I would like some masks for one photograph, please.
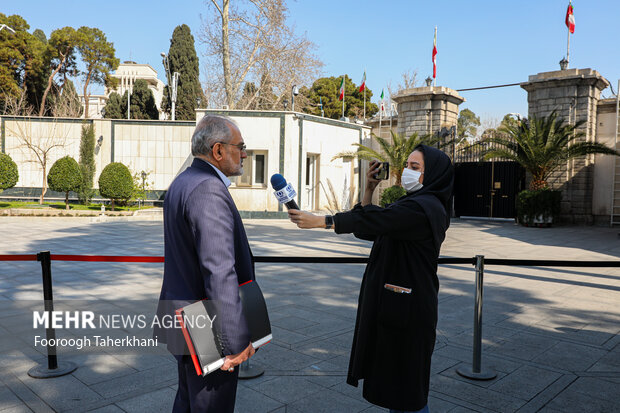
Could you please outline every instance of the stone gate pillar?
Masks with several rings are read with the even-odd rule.
[[[602,90],[609,86],[609,82],[596,71],[589,69],[571,69],[540,73],[530,76],[528,81],[519,85],[528,92],[528,116],[542,117],[547,116],[554,111],[567,122],[574,124],[581,120],[586,120],[581,129],[586,135],[580,140],[594,142],[596,138],[596,128],[597,104]],[[589,224],[593,223],[592,206],[593,182],[593,169],[594,155],[589,155],[569,162],[549,179],[549,183],[552,188],[562,190],[562,219],[568,222]]]
[[[454,90],[446,87],[438,86],[427,86],[408,89],[400,92],[391,99],[397,103],[398,121],[397,133],[408,136],[416,132],[421,135],[428,134],[434,134],[438,132],[444,127],[449,128],[456,125],[459,111],[459,105],[466,100]]]

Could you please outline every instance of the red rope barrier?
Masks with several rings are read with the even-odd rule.
[[[37,255],[35,254],[30,254],[26,255],[0,255],[0,261],[37,261]]]
[[[68,261],[77,261],[100,262],[129,262],[152,263],[164,263],[164,256],[116,256],[86,255],[69,255],[51,254],[51,260]]]

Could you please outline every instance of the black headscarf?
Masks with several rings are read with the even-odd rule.
[[[443,152],[435,148],[425,145],[418,145],[414,150],[420,150],[424,155],[424,161],[425,167],[424,172],[423,185],[422,189],[407,195],[405,198],[412,200],[419,204],[423,209],[429,221],[433,234],[435,245],[438,251],[445,237],[445,233],[449,226],[450,222],[450,206],[449,202],[452,194],[454,174],[453,167],[449,157]]]

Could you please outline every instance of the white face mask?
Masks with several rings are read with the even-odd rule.
[[[419,190],[423,187],[423,184],[419,182],[422,172],[413,170],[406,167],[403,171],[401,178],[401,184],[408,194]]]

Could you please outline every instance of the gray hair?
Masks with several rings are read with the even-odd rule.
[[[231,142],[233,138],[232,127],[237,127],[234,121],[228,117],[215,115],[205,115],[199,122],[192,136],[192,156],[204,155],[206,156],[210,155],[212,148],[217,142]]]

